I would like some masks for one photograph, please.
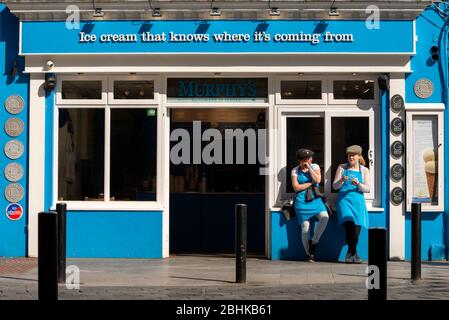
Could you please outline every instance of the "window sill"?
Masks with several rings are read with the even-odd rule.
[[[367,209],[369,213],[378,213],[385,212],[385,209],[381,207],[375,207],[368,203],[367,205]],[[281,211],[281,207],[275,207],[277,206],[269,208],[271,209],[269,210],[273,212],[280,211]],[[332,205],[332,209],[334,209],[335,211],[335,209]]]
[[[61,202],[67,204],[67,210],[70,211],[164,211],[163,206],[156,202],[120,201],[113,202],[93,201],[68,201],[66,202]],[[56,210],[56,204],[51,206],[50,210]]]

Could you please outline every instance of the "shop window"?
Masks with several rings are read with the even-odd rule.
[[[110,181],[111,185],[110,190],[111,199],[118,201],[156,201],[156,172],[157,124],[156,109],[114,109],[111,109],[111,116]]]
[[[322,177],[322,182],[320,186],[321,191],[324,191],[324,161],[325,157],[324,146],[324,118],[318,117],[288,117],[286,120],[286,135],[287,139],[286,158],[286,171],[285,184],[287,193],[292,193],[294,192],[291,181],[291,170],[299,164],[296,158],[296,151],[300,148],[306,148],[311,150],[315,153],[312,161],[320,166]]]
[[[369,117],[332,117],[331,122],[331,169],[332,182],[339,165],[347,163],[347,156],[345,151],[348,146],[355,145],[359,145],[362,147],[363,151],[362,155],[366,163],[366,167],[370,168],[370,165],[368,155],[370,147],[370,132]],[[332,188],[332,193],[337,193],[339,192]],[[373,184],[372,180],[369,184]]]
[[[302,100],[317,99],[322,100],[322,82],[318,80],[306,80],[304,81],[281,81],[281,99],[290,100]]]
[[[104,194],[104,125],[105,113],[104,109],[59,109],[58,151],[58,200],[103,200]]]
[[[61,96],[63,100],[98,100],[102,99],[102,84],[101,80],[91,80],[87,81],[83,80],[82,81],[74,80],[62,80]]]
[[[444,139],[443,122],[443,112],[431,112],[407,111],[407,186],[411,186],[407,190],[407,208],[411,211],[411,202],[422,203],[422,210],[429,211],[440,211],[444,210],[444,150],[443,143]]]
[[[366,166],[370,171],[370,192],[364,196],[372,205],[378,205],[379,201],[376,197],[380,191],[375,187],[379,185],[376,181],[375,154],[374,111],[335,111],[325,111],[321,113],[301,112],[301,107],[297,107],[292,112],[293,107],[284,107],[281,113],[280,124],[282,128],[281,139],[285,139],[285,144],[281,145],[280,153],[278,160],[282,167],[279,172],[280,192],[280,199],[287,199],[294,192],[291,183],[291,171],[298,163],[295,152],[300,148],[308,148],[315,152],[313,162],[320,166],[322,178],[320,188],[333,203],[337,197],[337,192],[331,188],[338,165],[347,163],[346,148],[356,143],[362,147]],[[354,113],[350,116],[346,116],[348,112]]]
[[[375,100],[375,84],[374,80],[333,80],[333,100]]]
[[[141,80],[125,81],[120,81],[116,80],[118,81],[114,81],[113,91],[114,99],[125,100],[150,100],[154,99],[154,81]]]
[[[74,105],[78,106],[85,105],[102,105],[106,104],[107,93],[106,86],[106,77],[90,77],[82,75],[76,76],[67,76],[61,75],[57,76],[56,97],[56,103],[60,105]]]

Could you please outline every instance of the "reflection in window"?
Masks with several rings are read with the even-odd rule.
[[[111,187],[110,191],[111,199],[126,201],[156,201],[156,173],[157,119],[155,109],[111,109],[111,156],[110,177]]]
[[[154,81],[140,80],[134,80],[130,81],[114,81],[114,99],[126,99],[139,100],[143,99],[150,100],[154,99]]]
[[[308,80],[304,81],[281,81],[281,99],[315,99],[322,100],[322,94],[321,81],[313,81]]]
[[[373,80],[334,80],[333,83],[333,89],[334,99],[353,100],[374,100],[374,91],[375,85]]]
[[[91,99],[102,100],[102,81],[100,80],[83,81],[77,80],[63,80],[62,83],[61,93],[62,99],[69,99],[84,100]]]
[[[332,140],[331,145],[332,167],[331,165],[332,182],[339,164],[347,163],[346,147],[353,145],[360,145],[363,150],[362,154],[366,162],[366,167],[369,167],[368,155],[369,147],[369,117],[333,117],[331,123]],[[332,192],[337,192],[339,191],[332,190]]]
[[[104,109],[59,109],[58,164],[58,199],[63,200],[102,200],[104,189]]]
[[[323,179],[319,190],[324,191],[324,131],[324,118],[300,118],[292,117],[287,119],[287,160],[286,189],[287,193],[293,193],[294,191],[291,182],[291,172],[294,167],[298,165],[298,162],[296,158],[296,151],[300,148],[306,148],[312,150],[314,153],[313,162],[319,165],[320,167]]]

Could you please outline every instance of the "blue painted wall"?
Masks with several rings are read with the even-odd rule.
[[[25,256],[27,253],[27,233],[25,228],[27,224],[27,189],[28,185],[27,178],[27,142],[28,120],[28,85],[29,81],[28,76],[23,74],[24,62],[22,58],[17,57],[18,50],[19,28],[18,20],[9,11],[3,4],[0,4],[0,150],[0,232],[0,256],[14,257],[15,256]],[[4,196],[4,190],[9,183],[4,176],[4,167],[11,162],[16,162],[21,164],[25,171],[24,176],[19,182],[23,187],[25,191],[23,199],[19,202],[25,213],[19,221],[10,221],[6,216],[6,208],[9,203]],[[18,138],[12,138],[7,135],[3,128],[6,120],[11,117],[18,117],[25,123],[25,131]],[[24,154],[17,160],[12,160],[6,157],[3,151],[5,144],[12,139],[17,139],[21,141],[25,148]],[[25,108],[19,115],[12,115],[7,112],[4,106],[5,99],[11,95],[21,95],[25,102]],[[14,61],[16,61],[18,71],[15,77],[11,76],[11,71]]]
[[[162,211],[151,212],[97,211],[89,212],[87,211],[70,211],[67,215],[67,256],[72,258],[76,257],[89,258],[162,258]]]
[[[271,247],[273,260],[303,260],[306,256],[302,245],[300,228],[296,217],[287,221],[282,213],[274,211],[271,214],[271,228],[272,234]],[[335,217],[330,219],[326,229],[318,245],[316,252],[316,256],[317,260],[328,261],[343,261],[347,251],[347,246],[345,242],[344,228],[340,225]],[[358,253],[362,259],[368,259],[368,231],[363,228],[359,238]],[[385,227],[385,213],[369,213],[370,227]]]
[[[437,13],[436,8],[431,6],[426,9],[416,21],[416,30],[418,38],[417,47],[417,55],[411,58],[411,67],[414,72],[407,76],[406,83],[406,95],[405,99],[407,103],[446,103],[445,120],[445,173],[445,212],[437,213],[431,213],[427,212],[423,213],[422,222],[422,257],[428,260],[431,246],[449,247],[449,239],[447,233],[449,226],[448,220],[449,180],[448,169],[449,171],[449,154],[448,150],[449,133],[448,128],[449,122],[447,106],[447,85],[442,75],[447,74],[448,55],[444,48],[447,48],[447,35],[445,36],[442,28],[444,24],[443,20]],[[414,85],[417,80],[422,78],[426,78],[432,81],[434,85],[434,92],[432,96],[426,99],[418,98],[414,92]],[[406,214],[406,260],[411,258],[410,248],[411,228],[411,220],[410,213]],[[430,48],[437,45],[440,49],[440,61],[436,62],[432,61]]]

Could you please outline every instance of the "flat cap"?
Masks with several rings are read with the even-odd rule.
[[[314,152],[308,149],[302,148],[296,152],[296,156],[298,160],[303,159],[309,158],[313,156],[314,154]]]
[[[351,145],[353,146],[349,146],[346,150],[346,154],[362,154],[362,150],[361,146],[357,145]]]

